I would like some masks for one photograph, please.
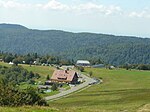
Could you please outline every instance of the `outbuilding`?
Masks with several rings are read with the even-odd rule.
[[[87,67],[91,66],[89,61],[87,60],[78,60],[76,63],[77,66],[82,66]]]
[[[106,66],[103,64],[96,64],[98,65],[94,65],[91,67],[96,68],[104,68]]]

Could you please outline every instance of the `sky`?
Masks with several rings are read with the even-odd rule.
[[[73,32],[85,32],[100,33],[107,34],[122,35],[131,36],[146,37],[150,38],[150,0],[0,0],[0,23],[20,24],[32,29],[50,30],[52,29],[68,31]]]

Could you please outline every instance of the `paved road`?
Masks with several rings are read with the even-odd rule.
[[[89,86],[89,83],[91,83],[95,82],[95,80],[82,74],[81,73],[81,78],[82,76],[85,80],[85,82],[81,84],[74,86],[76,87],[71,87],[71,89],[64,91],[62,91],[62,92],[55,95],[50,96],[46,97],[45,96],[45,100],[54,100],[67,95],[71,93],[81,89],[87,86]]]

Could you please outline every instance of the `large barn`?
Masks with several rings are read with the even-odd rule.
[[[91,66],[89,61],[87,60],[78,60],[76,63],[77,66],[85,66],[83,67],[87,66],[87,67]]]
[[[64,82],[72,84],[76,84],[78,81],[78,76],[76,72],[72,70],[55,70],[51,78],[51,81],[54,82]]]

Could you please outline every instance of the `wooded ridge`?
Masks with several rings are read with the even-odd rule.
[[[47,54],[57,56],[68,59],[75,59],[73,60],[82,59],[88,59],[95,58],[103,60],[106,63],[117,65],[124,64],[124,63],[137,64],[149,64],[150,62],[150,39],[148,38],[144,38],[125,36],[119,36],[102,34],[88,33],[74,33],[56,30],[37,30],[29,29],[25,27],[20,25],[8,24],[0,24],[0,50],[4,52],[14,53],[21,54],[33,53],[37,53],[41,55],[45,55]]]

